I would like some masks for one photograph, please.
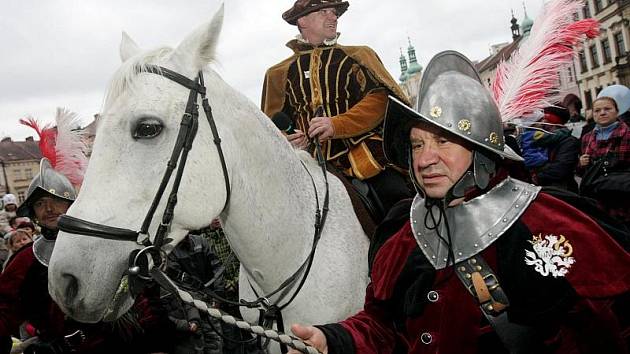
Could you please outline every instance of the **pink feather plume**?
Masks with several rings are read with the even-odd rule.
[[[595,38],[599,33],[599,21],[590,18],[575,22],[573,17],[583,6],[583,1],[567,0],[554,0],[545,4],[541,13],[537,18],[528,37],[524,39],[519,49],[506,61],[501,62],[497,68],[492,88],[493,95],[499,107],[503,121],[506,122],[529,115],[535,111],[554,104],[562,98],[557,90],[559,83],[559,71],[572,61],[576,50],[585,38]]]
[[[55,169],[66,176],[70,180],[73,185],[78,186],[82,184],[84,174],[88,163],[88,159],[86,155],[87,147],[85,143],[84,130],[80,129],[80,120],[75,113],[62,108],[57,108],[56,120],[57,126],[57,138],[55,147],[57,158]]]
[[[69,111],[62,108],[57,108],[56,117],[55,116],[56,124],[54,128],[51,123],[42,126],[37,120],[31,117],[24,119],[20,119],[20,123],[34,129],[37,133],[40,139],[39,144],[42,156],[49,159],[53,168],[67,177],[75,187],[79,187],[82,183],[84,174],[87,167],[88,159],[85,154],[87,150],[83,136],[83,131],[78,129],[80,121],[75,113]]]

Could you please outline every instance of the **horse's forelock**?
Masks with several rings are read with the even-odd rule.
[[[105,101],[105,107],[110,107],[116,99],[129,90],[133,90],[133,82],[140,71],[150,64],[156,64],[164,62],[168,59],[173,52],[173,49],[168,47],[163,47],[140,54],[133,57],[123,63],[113,76],[110,82]]]

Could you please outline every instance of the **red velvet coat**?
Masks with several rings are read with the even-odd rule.
[[[171,347],[170,335],[173,329],[172,323],[167,319],[165,310],[159,306],[159,288],[148,288],[137,299],[133,308],[136,314],[137,323],[143,331],[121,324],[115,331],[110,323],[83,324],[67,319],[62,311],[53,301],[48,292],[47,281],[47,269],[34,257],[32,244],[22,248],[11,260],[0,276],[0,340],[4,345],[11,335],[19,337],[18,327],[26,320],[38,330],[38,336],[45,342],[60,341],[62,337],[79,329],[86,335],[86,340],[74,348],[75,353],[103,354],[108,353],[148,353],[168,351]],[[0,354],[8,353],[8,349],[0,344]]]
[[[623,353],[627,350],[617,316],[611,308],[613,304],[628,307],[628,296],[630,288],[630,256],[595,222],[573,207],[549,195],[541,193],[516,224],[482,254],[487,263],[493,268],[510,302],[508,313],[510,321],[534,327],[544,335],[543,347],[549,353]],[[338,324],[322,326],[329,343],[330,353],[438,353],[442,354],[501,353],[504,348],[483,316],[476,302],[450,268],[436,272],[420,251],[407,221],[401,230],[386,241],[375,256],[363,311]],[[532,235],[564,235],[573,247],[575,261],[565,278],[544,277],[524,262],[526,248],[531,250]],[[437,291],[438,301],[430,302],[427,296],[429,291]]]
[[[27,319],[41,332],[43,337],[55,337],[65,334],[63,330],[64,316],[60,309],[54,303],[49,295],[47,287],[47,268],[37,261],[33,253],[32,243],[22,248],[13,256],[0,276],[0,338],[12,335],[17,336],[20,324]]]

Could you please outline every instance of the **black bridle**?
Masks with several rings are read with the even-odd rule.
[[[186,108],[181,120],[179,132],[170,158],[156,194],[139,231],[109,226],[66,215],[61,216],[58,223],[59,229],[65,232],[110,240],[134,242],[145,248],[135,250],[130,254],[127,274],[131,277],[138,278],[142,284],[151,279],[148,267],[148,255],[152,257],[155,267],[161,267],[166,260],[162,246],[172,241],[167,236],[177,202],[177,194],[187,159],[197,132],[199,111],[196,97],[201,96],[203,109],[211,129],[222,167],[226,191],[226,199],[223,210],[227,207],[230,199],[231,191],[228,173],[219,135],[206,94],[202,72],[200,71],[196,80],[192,80],[176,72],[160,66],[146,65],[137,71],[160,75],[188,88],[190,91]],[[276,319],[280,331],[284,331],[280,311],[290,304],[301,290],[309,273],[328,212],[329,192],[325,161],[321,153],[321,149],[316,138],[315,143],[318,150],[318,161],[323,172],[326,190],[323,206],[320,210],[318,193],[313,177],[307,169],[315,190],[316,206],[315,229],[311,251],[306,259],[295,272],[276,289],[252,302],[241,300],[236,304],[225,299],[219,299],[239,306],[256,307],[264,306],[264,317]],[[175,169],[177,169],[169,197],[153,242],[150,240],[149,227],[159,204]],[[299,284],[288,301],[280,305],[279,302],[286,296],[290,286],[296,283],[301,274]],[[271,304],[267,298],[281,293],[275,304]],[[130,285],[134,285],[131,278]],[[132,294],[135,290],[131,286]]]
[[[162,247],[171,222],[173,218],[174,210],[177,203],[177,195],[187,158],[197,132],[199,115],[197,101],[197,96],[201,95],[203,108],[212,132],[220,159],[225,182],[226,194],[225,209],[230,199],[231,191],[228,172],[218,132],[206,94],[206,89],[204,85],[202,72],[199,72],[198,79],[194,81],[176,72],[160,66],[149,65],[142,67],[139,71],[160,75],[182,85],[190,90],[185,112],[182,117],[177,138],[157,192],[139,231],[119,228],[91,222],[67,215],[61,216],[59,220],[59,229],[65,232],[112,240],[131,241],[146,247],[152,246],[158,249]],[[158,205],[162,198],[175,168],[177,168],[175,179],[159,226],[153,242],[151,242],[148,230],[152,221]]]

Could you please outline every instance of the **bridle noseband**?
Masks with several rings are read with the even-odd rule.
[[[174,209],[177,203],[177,195],[188,156],[197,133],[199,112],[197,101],[198,96],[201,96],[204,111],[213,135],[213,139],[219,155],[225,181],[226,197],[224,208],[228,205],[231,193],[228,171],[223,152],[219,135],[206,94],[202,72],[200,71],[196,80],[192,80],[178,73],[164,67],[152,65],[147,65],[137,69],[138,73],[143,72],[160,75],[185,87],[190,90],[185,112],[182,117],[176,141],[158,189],[139,231],[109,226],[88,221],[67,215],[62,215],[58,223],[59,229],[65,232],[111,240],[135,242],[145,248],[144,252],[151,255],[158,266],[164,261],[161,252],[162,245],[169,242],[166,238],[174,213]],[[177,169],[161,222],[158,227],[152,243],[148,229],[168,184],[176,168]],[[138,265],[137,254],[129,258],[136,260],[130,265],[130,269]]]

